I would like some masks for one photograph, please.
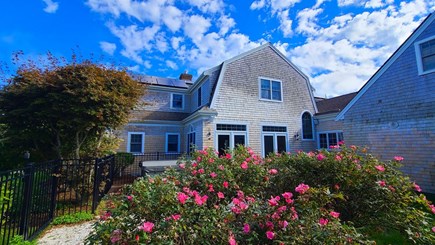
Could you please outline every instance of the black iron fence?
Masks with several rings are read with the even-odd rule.
[[[32,239],[50,223],[54,217],[79,212],[87,212],[94,213],[101,199],[112,187],[117,186],[116,190],[126,184],[131,183],[138,177],[143,176],[147,161],[152,166],[159,166],[159,161],[174,161],[169,164],[174,164],[182,154],[178,153],[165,153],[158,152],[141,154],[120,153],[102,158],[94,159],[63,159],[36,164],[30,163],[24,168],[0,172],[0,244],[7,244],[16,235],[21,235],[26,239]]]
[[[47,226],[55,216],[80,212],[94,212],[101,198],[109,191],[115,175],[115,155],[104,157],[105,158],[82,160],[72,159],[51,161],[38,164],[30,163],[24,168],[10,171],[5,171],[0,173],[0,244],[8,244],[11,238],[17,235],[21,235],[26,239],[31,239]]]

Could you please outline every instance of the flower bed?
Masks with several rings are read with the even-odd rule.
[[[354,147],[337,146],[331,151],[290,154],[276,154],[264,159],[256,155],[251,149],[241,147],[220,157],[211,149],[196,151],[192,160],[182,160],[179,164],[182,171],[169,170],[159,176],[141,179],[123,189],[123,194],[111,196],[107,202],[107,210],[95,225],[86,243],[137,244],[135,243],[167,244],[373,244],[371,238],[374,230],[378,235],[385,231],[395,231],[411,243],[426,244],[435,244],[435,223],[434,219],[435,207],[421,194],[419,186],[412,182],[397,169],[402,158],[398,157],[388,162],[381,162],[366,153],[365,149]]]

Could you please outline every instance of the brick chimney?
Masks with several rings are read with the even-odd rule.
[[[182,80],[188,81],[192,81],[192,77],[193,77],[192,75],[187,73],[187,70],[185,70],[184,73],[180,74],[179,79]]]

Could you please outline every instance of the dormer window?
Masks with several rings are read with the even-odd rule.
[[[171,109],[183,109],[184,107],[184,96],[185,95],[181,94],[172,93],[171,96]]]
[[[417,59],[417,63],[418,71],[419,75],[423,75],[428,73],[435,72],[435,37],[432,37],[425,39],[415,43],[415,48]]]
[[[282,83],[281,81],[265,78],[260,78],[259,80],[260,94],[260,98],[261,100],[274,101],[281,102],[282,100]]]

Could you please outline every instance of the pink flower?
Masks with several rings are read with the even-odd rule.
[[[229,238],[228,242],[229,240],[229,245],[237,245],[237,243],[233,235],[230,235]]]
[[[417,185],[414,181],[413,186],[415,190],[415,191],[419,192],[423,191],[422,190],[419,185]]]
[[[202,159],[199,155],[196,160],[197,162],[201,162]]]
[[[340,214],[339,212],[332,211],[331,210],[330,215],[335,218],[339,218]]]
[[[211,157],[208,161],[210,162],[208,163],[214,163],[215,160],[212,158]]]
[[[320,152],[317,156],[317,160],[321,161],[325,159],[326,157],[321,153]]]
[[[226,159],[231,159],[231,156],[228,152],[225,156]]]
[[[335,158],[335,160],[340,162],[342,159],[343,158],[339,155],[336,155]]]
[[[268,231],[266,232],[266,236],[269,240],[273,240],[275,236],[274,232],[270,231]]]
[[[307,189],[311,188],[307,185],[303,183],[299,184],[295,189],[295,191],[301,194],[303,194],[309,190]]]
[[[198,170],[199,175],[200,174],[202,174],[206,171],[202,168]]]
[[[134,198],[130,195],[128,195],[127,198],[128,201],[132,201],[133,199]]]
[[[207,202],[208,197],[209,196],[205,195],[201,197],[200,195],[196,195],[195,198],[195,203],[200,206]]]
[[[145,231],[143,232],[151,233],[154,226],[155,225],[151,222],[144,222],[142,226],[140,227],[139,228],[139,229]]]
[[[404,158],[400,156],[394,156],[394,160],[396,161],[400,161],[399,162],[404,160]]]
[[[274,175],[278,173],[278,170],[276,169],[270,169],[268,172],[269,174]]]
[[[217,195],[219,199],[223,199],[224,198],[224,194],[222,192],[218,192]]]
[[[386,182],[382,180],[380,181],[378,181],[377,184],[382,187],[385,187],[386,186]]]
[[[328,148],[333,149],[337,149],[341,147],[338,145],[330,145],[330,147]]]
[[[214,192],[213,184],[209,184],[209,186],[207,187],[209,187],[208,191],[210,192]]]
[[[244,160],[240,166],[241,168],[246,170],[248,167],[248,163],[245,161]]]
[[[280,222],[280,226],[284,229],[288,226],[288,222],[285,220]]]
[[[215,172],[211,172],[213,173],[210,173],[210,176],[213,178],[217,177],[217,174]]]
[[[343,139],[342,141],[340,141],[339,140],[338,145],[343,145],[345,143]]]
[[[378,171],[382,172],[386,171],[385,170],[384,166],[380,165],[376,165],[375,167]]]
[[[432,203],[431,205],[429,205],[430,210],[431,208],[432,213],[434,213],[435,215],[435,207]]]
[[[268,200],[269,205],[272,206],[277,206],[278,204],[279,199],[280,201],[280,197],[278,196],[275,197],[271,196],[271,199]]]
[[[177,192],[177,197],[178,201],[182,204],[185,204],[186,200],[190,197],[184,193],[180,192],[178,194]]]
[[[432,231],[435,232],[435,225],[433,228],[432,226]]]
[[[180,163],[179,166],[181,169],[185,169],[185,163]]]
[[[175,215],[171,215],[172,219],[176,221],[180,219],[181,217],[181,215],[179,214],[173,214]]]
[[[195,162],[193,164],[192,162],[192,167],[195,167],[193,168],[197,167],[198,164]]]
[[[320,218],[318,223],[319,223],[320,226],[324,226],[328,224],[329,220],[328,219]]]
[[[249,233],[250,231],[250,225],[248,224],[244,224],[244,225],[243,229],[244,233]]]
[[[293,196],[294,195],[290,192],[286,192],[281,195],[286,199],[291,199]]]
[[[240,201],[239,206],[242,210],[246,210],[248,208],[248,204],[245,203],[245,202],[241,202]]]
[[[229,186],[229,183],[226,181],[223,182],[223,187],[226,188],[230,187]]]
[[[218,169],[223,171],[224,170],[224,166],[223,165],[219,165],[218,168]]]

